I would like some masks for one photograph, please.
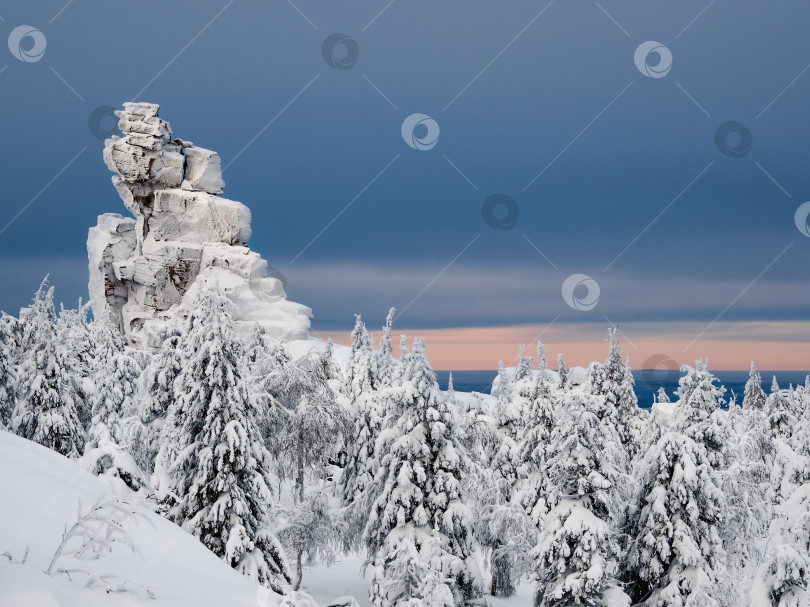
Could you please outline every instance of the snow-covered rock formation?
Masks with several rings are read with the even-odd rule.
[[[216,281],[235,304],[237,326],[247,332],[257,323],[264,325],[272,335],[292,340],[307,339],[311,315],[310,308],[286,300],[282,281],[268,274],[268,263],[246,246],[251,235],[251,211],[242,203],[222,198],[224,185],[219,154],[180,139],[173,139],[170,124],[159,117],[159,105],[145,103],[125,103],[123,111],[116,111],[123,137],[114,136],[105,142],[104,161],[114,174],[112,181],[124,203],[135,218],[111,213],[101,215],[96,226],[90,229],[88,239],[90,279],[89,288],[93,311],[96,318],[111,310],[119,321],[127,343],[139,348],[153,348],[159,346],[161,329],[168,323],[184,314],[201,282]]]

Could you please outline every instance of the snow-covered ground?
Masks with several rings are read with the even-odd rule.
[[[132,585],[136,593],[107,593],[102,589],[84,589],[87,576],[82,574],[49,576],[43,573],[60,543],[64,529],[75,522],[80,508],[84,513],[101,497],[116,497],[105,481],[82,470],[77,463],[37,444],[0,430],[0,486],[2,490],[3,514],[0,520],[0,551],[19,561],[29,550],[25,564],[10,563],[8,558],[0,558],[0,604],[4,607],[125,607],[149,605],[156,607],[210,606],[247,607],[274,605],[275,597],[222,562],[193,537],[162,517],[143,508],[144,518],[126,522],[125,527],[137,549],[137,553],[122,545],[115,546],[98,560],[78,565],[95,574],[112,574]],[[361,557],[344,557],[331,567],[317,567],[305,570],[303,588],[315,598],[319,605],[329,605],[335,597],[352,595],[362,607],[368,605],[367,582],[360,574]],[[532,584],[523,584],[516,596],[508,600],[490,599],[490,605],[500,607],[520,607],[531,605]],[[157,598],[147,600],[143,587],[148,588]]]

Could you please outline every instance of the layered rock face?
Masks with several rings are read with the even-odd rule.
[[[115,136],[105,142],[104,161],[114,174],[112,180],[125,206],[135,217],[124,217],[118,214],[104,214],[89,232],[88,243],[91,304],[96,317],[111,311],[119,322],[127,344],[142,348],[156,348],[160,345],[162,331],[169,323],[185,315],[199,285],[213,280],[236,305],[236,325],[247,334],[256,323],[261,323],[276,337],[293,340],[307,339],[311,314],[310,308],[286,300],[283,283],[276,277],[268,276],[268,263],[246,246],[251,235],[251,213],[244,204],[220,197],[224,189],[220,157],[214,152],[173,137],[170,124],[159,117],[159,106],[146,103],[125,103],[123,111],[116,111],[123,137]]]

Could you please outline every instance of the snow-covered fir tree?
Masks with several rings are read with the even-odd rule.
[[[383,387],[383,382],[378,374],[378,363],[384,351],[388,351],[390,344],[386,345],[386,340],[390,342],[390,323],[393,318],[393,307],[388,315],[383,333],[383,341],[379,356],[372,351],[369,337],[361,318],[357,316],[353,332],[349,365],[346,376],[345,392],[349,396],[354,428],[352,434],[353,440],[348,442],[347,459],[341,477],[341,493],[344,519],[348,526],[348,545],[354,549],[359,548],[363,529],[368,518],[371,506],[376,498],[376,489],[371,486],[379,465],[377,442],[385,422],[387,399],[377,390]],[[388,360],[386,372],[388,376],[384,383],[389,385],[403,381],[404,361],[395,378],[395,367]]]
[[[373,483],[380,464],[377,442],[383,429],[386,418],[383,395],[376,392],[362,394],[355,403],[355,414],[353,434],[354,440],[350,443],[347,461],[342,473],[340,487],[344,519],[349,526],[347,536],[351,548],[358,548],[360,544],[359,540],[367,520],[378,489]]]
[[[723,396],[726,391],[724,387],[715,385],[719,380],[708,370],[708,360],[697,360],[694,368],[685,365],[682,369],[686,373],[680,378],[677,393],[679,400],[673,420],[673,428],[697,442],[705,451],[706,457],[713,468],[720,469],[727,465],[727,447],[729,443],[729,430],[727,416],[722,415],[720,408],[725,402]]]
[[[749,592],[749,604],[753,607],[802,607],[808,604],[810,583],[810,484],[804,484],[796,489],[787,501],[780,506],[769,531],[767,554],[757,573]]]
[[[498,368],[496,378],[493,382],[491,392],[492,395],[500,398],[507,399],[511,396],[512,386],[504,365],[503,360],[498,360]]]
[[[163,332],[161,347],[153,356],[141,376],[138,396],[137,413],[129,422],[125,432],[130,451],[141,469],[148,474],[153,474],[160,445],[160,439],[169,410],[175,399],[174,381],[181,372],[181,336],[179,327],[172,327]]]
[[[70,458],[78,458],[84,450],[85,433],[78,416],[77,405],[79,398],[76,387],[77,379],[63,364],[64,358],[58,350],[56,327],[56,316],[53,299],[53,288],[47,286],[47,277],[36,293],[32,306],[21,311],[21,334],[20,357],[18,369],[18,398],[11,419],[11,428],[16,434],[45,446]]]
[[[247,346],[247,357],[252,383],[251,392],[257,400],[260,416],[258,421],[265,443],[272,452],[278,451],[278,436],[284,423],[281,400],[285,389],[286,371],[292,360],[284,344],[269,335],[264,327],[256,325]]]
[[[744,409],[756,409],[760,410],[764,408],[767,397],[762,387],[761,377],[752,360],[750,369],[749,378],[745,385],[743,401],[742,405]]]
[[[562,354],[558,354],[558,385],[561,390],[565,390],[569,388],[568,372],[565,366],[564,355]]]
[[[91,411],[92,416],[89,437],[90,447],[97,447],[106,441],[110,441],[121,444],[124,438],[122,424],[123,419],[136,413],[134,402],[140,370],[135,360],[125,351],[119,328],[109,315],[96,320],[93,324],[93,340],[97,355],[92,371],[92,378],[96,388]]]
[[[442,539],[438,534],[408,525],[402,525],[392,529],[385,538],[379,550],[380,555],[375,561],[369,592],[372,607],[455,607],[458,603],[451,589],[453,580],[442,570],[441,555],[443,551]]]
[[[17,346],[17,320],[4,313],[0,313],[0,428],[6,428],[10,425],[11,416],[17,397],[17,370],[16,366]]]
[[[517,493],[515,497],[521,504],[539,531],[548,508],[547,484],[548,460],[553,432],[558,423],[559,407],[556,401],[558,394],[553,393],[545,374],[541,372],[537,377],[533,397],[524,412],[526,429],[518,446],[517,469]]]
[[[724,561],[722,542],[718,530],[724,506],[722,493],[715,483],[705,449],[690,438],[677,432],[670,432],[663,435],[656,445],[644,457],[640,482],[639,505],[640,515],[631,530],[630,550],[624,572],[628,592],[635,603],[651,607],[681,607],[685,605],[722,605],[716,571]]]
[[[671,402],[671,401],[666,391],[663,387],[659,387],[656,397],[658,403],[667,403]]]
[[[399,577],[412,568],[434,572],[431,579],[444,580],[436,586],[443,595],[442,585],[449,589],[456,604],[480,594],[480,577],[473,554],[473,524],[471,512],[463,502],[461,493],[463,462],[454,422],[425,355],[423,342],[417,341],[414,345],[410,375],[404,394],[403,413],[392,431],[396,437],[382,461],[379,474],[384,488],[375,503],[364,534],[364,539],[368,552],[368,561],[375,565],[370,594],[372,604],[384,606],[388,590],[393,584],[405,582]],[[405,554],[420,561],[409,565],[391,556],[402,542],[409,542]]]
[[[138,381],[141,370],[134,358],[125,351],[118,326],[110,316],[104,316],[94,321],[92,329],[93,342],[97,357],[91,369],[91,378],[95,386],[92,403],[90,428],[84,454],[79,462],[83,467],[96,475],[103,476],[111,483],[124,485],[135,492],[147,486],[146,477],[131,454],[137,450],[127,443],[131,425],[135,422],[135,401]]]
[[[768,415],[768,421],[772,437],[776,439],[780,438],[789,439],[792,434],[797,422],[797,417],[796,412],[790,399],[783,394],[774,375],[772,382],[771,389],[766,401],[765,408]]]
[[[281,593],[287,588],[291,578],[284,551],[274,532],[270,513],[274,499],[270,487],[270,455],[262,442],[257,422],[259,415],[256,402],[249,391],[251,384],[244,347],[235,334],[228,308],[229,302],[214,285],[202,288],[195,302],[196,320],[184,334],[186,359],[182,361],[182,370],[176,382],[178,432],[173,436],[178,441],[177,454],[168,467],[169,486],[163,491],[172,495],[168,517],[196,537],[213,552],[234,568]]]
[[[615,578],[619,547],[616,535],[623,506],[618,489],[626,464],[624,450],[612,419],[607,416],[600,418],[605,406],[601,401],[604,397],[571,391],[563,401],[561,418],[553,431],[546,480],[546,499],[549,510],[544,519],[537,546],[533,552],[538,583],[535,599],[536,607],[576,605],[608,605],[607,595],[619,587]]]
[[[382,335],[380,339],[380,348],[376,355],[377,359],[377,369],[380,386],[390,386],[393,382],[395,374],[396,360],[393,356],[392,331],[392,326],[396,310],[392,307],[388,312],[385,323],[382,330]]]
[[[350,358],[346,371],[344,389],[346,395],[353,401],[362,394],[378,389],[380,382],[377,364],[377,357],[372,348],[371,339],[360,315],[356,315],[356,323],[351,335],[352,340]]]
[[[79,418],[86,430],[89,430],[92,416],[92,403],[95,392],[95,385],[92,376],[94,366],[99,357],[95,351],[95,344],[87,318],[90,306],[88,302],[83,304],[80,299],[77,309],[66,309],[62,305],[56,323],[58,346],[62,365],[74,379],[78,398],[76,406]]]

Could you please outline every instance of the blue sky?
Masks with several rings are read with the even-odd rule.
[[[94,108],[134,100],[158,103],[177,136],[218,151],[227,167],[225,196],[245,203],[253,210],[254,247],[287,276],[289,296],[314,308],[314,328],[329,331],[348,327],[358,311],[377,324],[392,304],[403,311],[400,328],[476,327],[524,324],[606,322],[809,321],[807,267],[810,242],[794,225],[795,209],[810,197],[807,180],[810,87],[809,4],[800,1],[769,3],[748,1],[621,2],[367,1],[344,2],[280,1],[67,2],[6,0],[0,8],[0,31],[6,37],[20,24],[40,29],[48,43],[40,61],[26,63],[0,48],[0,121],[4,142],[0,154],[3,195],[0,242],[0,307],[12,313],[27,302],[44,273],[52,272],[58,298],[71,304],[86,292],[85,242],[87,229],[103,211],[125,213],[87,121]],[[564,279],[575,272],[590,275],[602,287],[598,307],[588,313],[569,308],[559,294]],[[431,116],[441,128],[437,145],[426,152],[409,148],[399,132],[404,119],[415,112]],[[647,40],[658,41],[672,52],[672,69],[662,78],[645,77],[634,64],[634,50]],[[482,219],[483,200],[496,192],[513,198],[521,210],[517,224],[510,230],[495,230]],[[717,128],[728,121],[740,122],[754,137],[750,151],[738,159],[723,155],[714,142]],[[322,42],[335,32],[355,39],[360,55],[352,69],[333,69],[322,57]]]

